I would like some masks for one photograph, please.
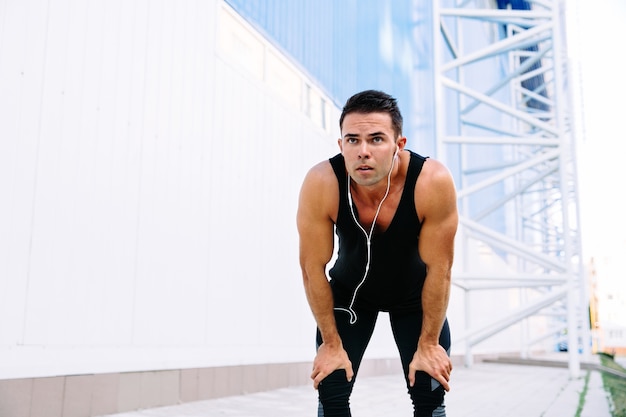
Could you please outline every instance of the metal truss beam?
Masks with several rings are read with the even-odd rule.
[[[477,344],[531,317],[543,317],[549,332],[529,335],[520,350],[524,353],[532,344],[567,333],[570,375],[576,376],[580,373],[579,342],[587,352],[588,325],[579,231],[577,180],[565,54],[563,0],[537,0],[530,2],[514,2],[518,10],[502,1],[476,0],[437,0],[434,5],[435,39],[435,80],[437,155],[451,168],[457,181],[460,216],[459,238],[453,284],[466,293],[466,304],[472,301],[468,293],[488,290],[519,289],[527,303],[516,309],[502,313],[496,321],[478,328],[467,327],[462,338],[466,347],[466,364],[471,365],[471,349]],[[505,265],[499,273],[485,272],[477,263],[467,261],[477,247],[486,248]],[[467,315],[472,313],[471,306],[466,305]]]

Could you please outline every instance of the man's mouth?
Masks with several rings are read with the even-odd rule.
[[[368,166],[361,166],[357,168],[357,171],[368,171],[374,169]]]

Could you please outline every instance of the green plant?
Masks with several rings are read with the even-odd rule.
[[[576,412],[575,417],[580,417],[583,409],[584,408],[585,400],[587,394],[589,381],[591,373],[588,370],[585,377],[585,381],[584,385],[583,390],[580,394],[578,407]]]
[[[622,378],[607,372],[601,371],[604,387],[610,394],[613,404],[612,417],[626,417],[626,378]],[[603,366],[612,369],[622,372],[626,372],[624,368],[614,361],[612,355],[604,354],[599,356]]]

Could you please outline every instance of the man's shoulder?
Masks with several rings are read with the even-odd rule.
[[[329,160],[324,160],[314,165],[307,173],[302,185],[299,203],[299,218],[315,218],[328,220],[333,219],[336,214],[339,198],[339,189],[338,180],[336,176]]]
[[[313,184],[317,187],[322,187],[337,186],[337,177],[335,173],[330,158],[319,162],[311,167],[308,172],[305,178],[305,183],[309,183]]]
[[[431,179],[436,179],[442,177],[450,177],[450,172],[446,166],[442,162],[438,160],[433,158],[428,157],[424,159],[424,164],[422,170],[424,177],[428,177]]]
[[[315,176],[325,176],[332,173],[334,171],[333,170],[330,158],[319,162],[312,166],[309,170],[309,174],[311,174]]]
[[[429,158],[424,161],[424,163],[416,184],[415,191],[416,198],[421,195],[420,198],[436,189],[437,193],[448,192],[454,192],[455,187],[453,178],[451,173],[447,167],[437,159]]]

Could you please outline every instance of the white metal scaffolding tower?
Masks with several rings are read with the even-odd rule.
[[[464,291],[467,321],[465,332],[456,342],[465,342],[466,366],[471,364],[473,346],[514,325],[519,325],[522,355],[529,352],[537,343],[552,339],[568,349],[570,374],[575,377],[580,373],[580,348],[586,355],[588,347],[588,311],[581,255],[575,154],[567,69],[563,3],[558,0],[513,1],[461,0],[457,1],[437,0],[434,6],[435,50],[435,76],[437,155],[452,169],[457,181],[460,222],[453,284]],[[488,325],[472,326],[472,293],[485,290],[516,291],[520,300],[518,305],[493,317]],[[486,253],[505,267],[487,272],[476,259],[476,253]],[[546,324],[538,335],[532,320],[538,319]]]

